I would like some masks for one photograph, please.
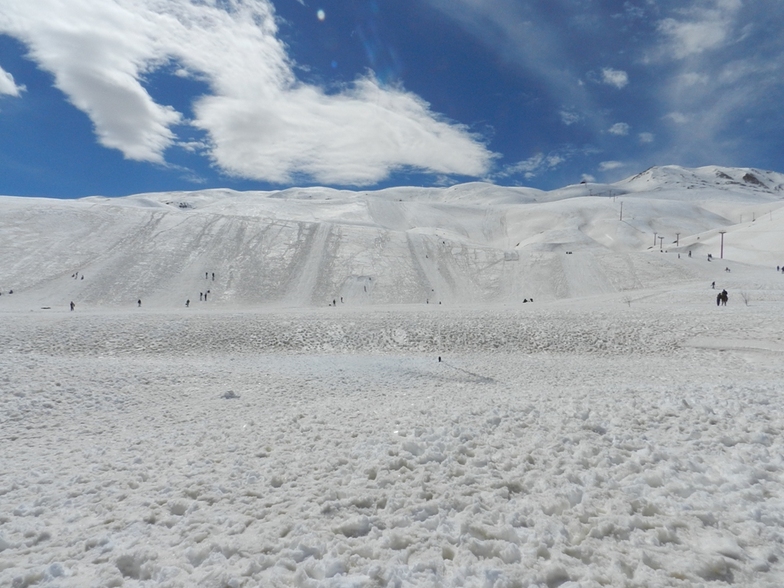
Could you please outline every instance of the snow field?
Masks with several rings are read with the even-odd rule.
[[[537,587],[658,586],[779,586],[784,584],[784,510],[780,331],[766,305],[681,308],[612,304],[531,306],[521,311],[468,309],[225,313],[5,313],[0,338],[0,435],[4,447],[0,480],[0,586],[298,586],[305,587],[392,586]]]

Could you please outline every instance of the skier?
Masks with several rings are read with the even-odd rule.
[[[70,303],[70,310],[73,311],[74,311],[75,307],[75,304],[72,300]]]
[[[139,298],[137,301],[137,307],[141,307],[141,301]]]
[[[189,306],[190,301],[191,300],[187,299],[185,305],[187,309]]]

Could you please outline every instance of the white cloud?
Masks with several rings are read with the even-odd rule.
[[[639,142],[642,144],[649,144],[654,142],[655,138],[654,134],[649,132],[643,132],[638,135]]]
[[[628,74],[624,71],[618,70],[614,70],[610,68],[604,68],[602,71],[602,80],[605,84],[614,86],[619,89],[621,89],[629,83]]]
[[[564,125],[569,126],[576,123],[580,121],[581,117],[576,113],[572,111],[566,110],[562,110],[559,114]]]
[[[312,86],[297,86],[286,92],[270,96],[264,101],[252,101],[239,110],[234,97],[218,96],[205,97],[196,105],[197,125],[210,131],[214,141],[213,157],[220,166],[229,172],[246,177],[258,177],[277,182],[288,182],[292,171],[305,173],[325,183],[371,184],[383,179],[391,169],[404,166],[425,168],[441,173],[479,176],[486,171],[490,159],[483,147],[472,140],[465,130],[438,120],[422,101],[412,94],[401,91],[381,89],[371,77],[357,82],[353,89],[337,96],[327,96]]]
[[[682,10],[678,18],[666,18],[658,22],[657,27],[665,39],[664,49],[669,56],[676,59],[680,59],[699,54],[723,46],[730,37],[731,27],[736,14],[742,7],[741,0],[709,0],[711,1],[693,3],[689,8]]]
[[[617,161],[604,161],[599,164],[599,171],[608,171],[624,167],[624,163]]]
[[[25,90],[24,86],[19,86],[16,84],[12,75],[0,67],[0,95],[20,96],[21,92]]]
[[[497,176],[501,178],[521,174],[527,179],[531,179],[543,173],[555,169],[568,160],[567,154],[553,153],[546,155],[543,153],[537,153],[529,158],[507,167]]]
[[[326,94],[322,89],[297,81],[291,61],[278,37],[271,0],[68,0],[6,0],[0,19],[0,31],[22,40],[39,66],[53,74],[57,85],[75,106],[90,116],[102,146],[119,149],[127,158],[162,163],[166,149],[178,143],[174,130],[178,124],[190,124],[208,133],[212,160],[225,171],[243,177],[284,183],[303,174],[323,183],[373,184],[397,168],[413,167],[437,173],[480,176],[488,170],[494,155],[465,128],[441,119],[420,97],[400,89],[384,89],[369,76],[336,94]],[[177,65],[176,75],[190,75],[208,83],[211,92],[194,103],[195,120],[189,121],[169,106],[156,103],[144,87],[144,75],[169,62]]]
[[[621,136],[625,136],[629,134],[630,126],[626,123],[620,122],[612,125],[607,131],[611,134]]]
[[[680,112],[673,112],[666,114],[663,118],[672,122],[676,124],[681,125],[688,123],[691,120],[688,116]]]
[[[723,22],[680,22],[673,19],[665,19],[659,23],[659,30],[670,40],[672,53],[675,58],[682,58],[720,46],[726,38],[727,32]]]

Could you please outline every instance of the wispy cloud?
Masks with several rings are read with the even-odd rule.
[[[578,110],[584,109],[588,96],[579,83],[579,70],[574,66],[564,35],[564,21],[569,15],[562,16],[552,10],[548,3],[532,2],[520,2],[516,0],[425,0],[429,5],[455,21],[479,40],[499,53],[505,61],[509,61],[544,83],[552,96],[558,96],[563,103],[576,105]]]
[[[679,125],[684,125],[690,121],[690,118],[685,114],[681,112],[671,112],[662,117],[666,120]]]
[[[576,123],[580,121],[581,118],[579,114],[573,111],[569,110],[562,110],[559,114],[564,125],[569,126]]]
[[[665,48],[673,58],[680,59],[720,47],[730,38],[733,22],[737,12],[742,8],[742,0],[714,0],[709,2],[696,2],[681,9],[679,16],[665,18],[658,23],[658,29],[666,39]]]
[[[784,43],[780,34],[784,5],[780,0],[745,2],[738,0],[641,1],[623,3],[623,9],[599,7],[596,3],[572,2],[560,3],[557,11],[551,10],[552,3],[541,0],[518,2],[511,0],[425,0],[495,51],[499,58],[516,65],[526,76],[537,75],[544,100],[553,104],[553,114],[578,137],[610,150],[616,148],[605,142],[625,131],[611,120],[621,116],[633,127],[648,127],[657,137],[657,152],[648,151],[646,164],[678,161],[686,165],[705,165],[708,161],[736,161],[739,146],[744,142],[752,149],[755,141],[743,137],[775,136],[773,129],[784,130],[784,119],[775,105],[784,100]],[[752,126],[762,110],[767,113],[765,131]],[[650,145],[649,135],[640,135],[638,144]],[[602,35],[601,51],[594,49],[597,34]],[[637,100],[640,107],[634,110],[624,100]],[[613,55],[613,66],[608,66],[607,55]],[[625,90],[622,95],[606,89]]]
[[[319,182],[362,185],[378,182],[397,168],[414,168],[440,174],[482,175],[488,171],[494,156],[481,141],[464,127],[435,114],[426,102],[402,88],[383,88],[370,75],[334,94],[297,80],[293,64],[279,38],[271,0],[226,0],[206,2],[195,0],[74,0],[64,3],[58,0],[6,0],[0,16],[0,31],[23,41],[40,67],[52,73],[56,84],[75,106],[90,116],[101,144],[121,151],[128,159],[164,163],[166,150],[178,144],[177,125],[190,125],[207,132],[210,158],[224,171],[237,176],[282,183],[304,176]],[[170,106],[156,103],[145,88],[145,75],[172,63],[179,65],[178,75],[189,75],[208,83],[211,92],[195,101],[193,121]],[[0,87],[12,89],[13,79],[0,75]]]
[[[599,164],[599,171],[604,172],[613,170],[621,168],[625,166],[625,164],[618,161],[614,161],[604,161]]]
[[[498,179],[522,175],[524,178],[529,180],[547,172],[554,170],[566,162],[570,157],[570,153],[564,152],[553,152],[548,154],[538,153],[526,159],[511,165],[505,167],[497,176]]]

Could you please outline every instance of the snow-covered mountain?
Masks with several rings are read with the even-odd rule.
[[[784,262],[784,174],[753,169],[709,167],[694,169],[668,166],[653,168],[614,184],[583,183],[548,192],[474,182],[445,188],[399,187],[374,192],[310,188],[265,192],[214,190],[142,194],[120,198],[88,197],[71,201],[39,198],[0,197],[0,286],[2,306],[65,305],[72,300],[82,307],[130,305],[143,298],[146,307],[171,307],[196,302],[209,290],[208,303],[227,307],[271,304],[297,306],[343,304],[516,304],[528,299],[543,301],[648,289],[709,279],[716,271],[768,269]],[[707,256],[722,257],[720,232],[724,232],[723,263],[707,263]]]

